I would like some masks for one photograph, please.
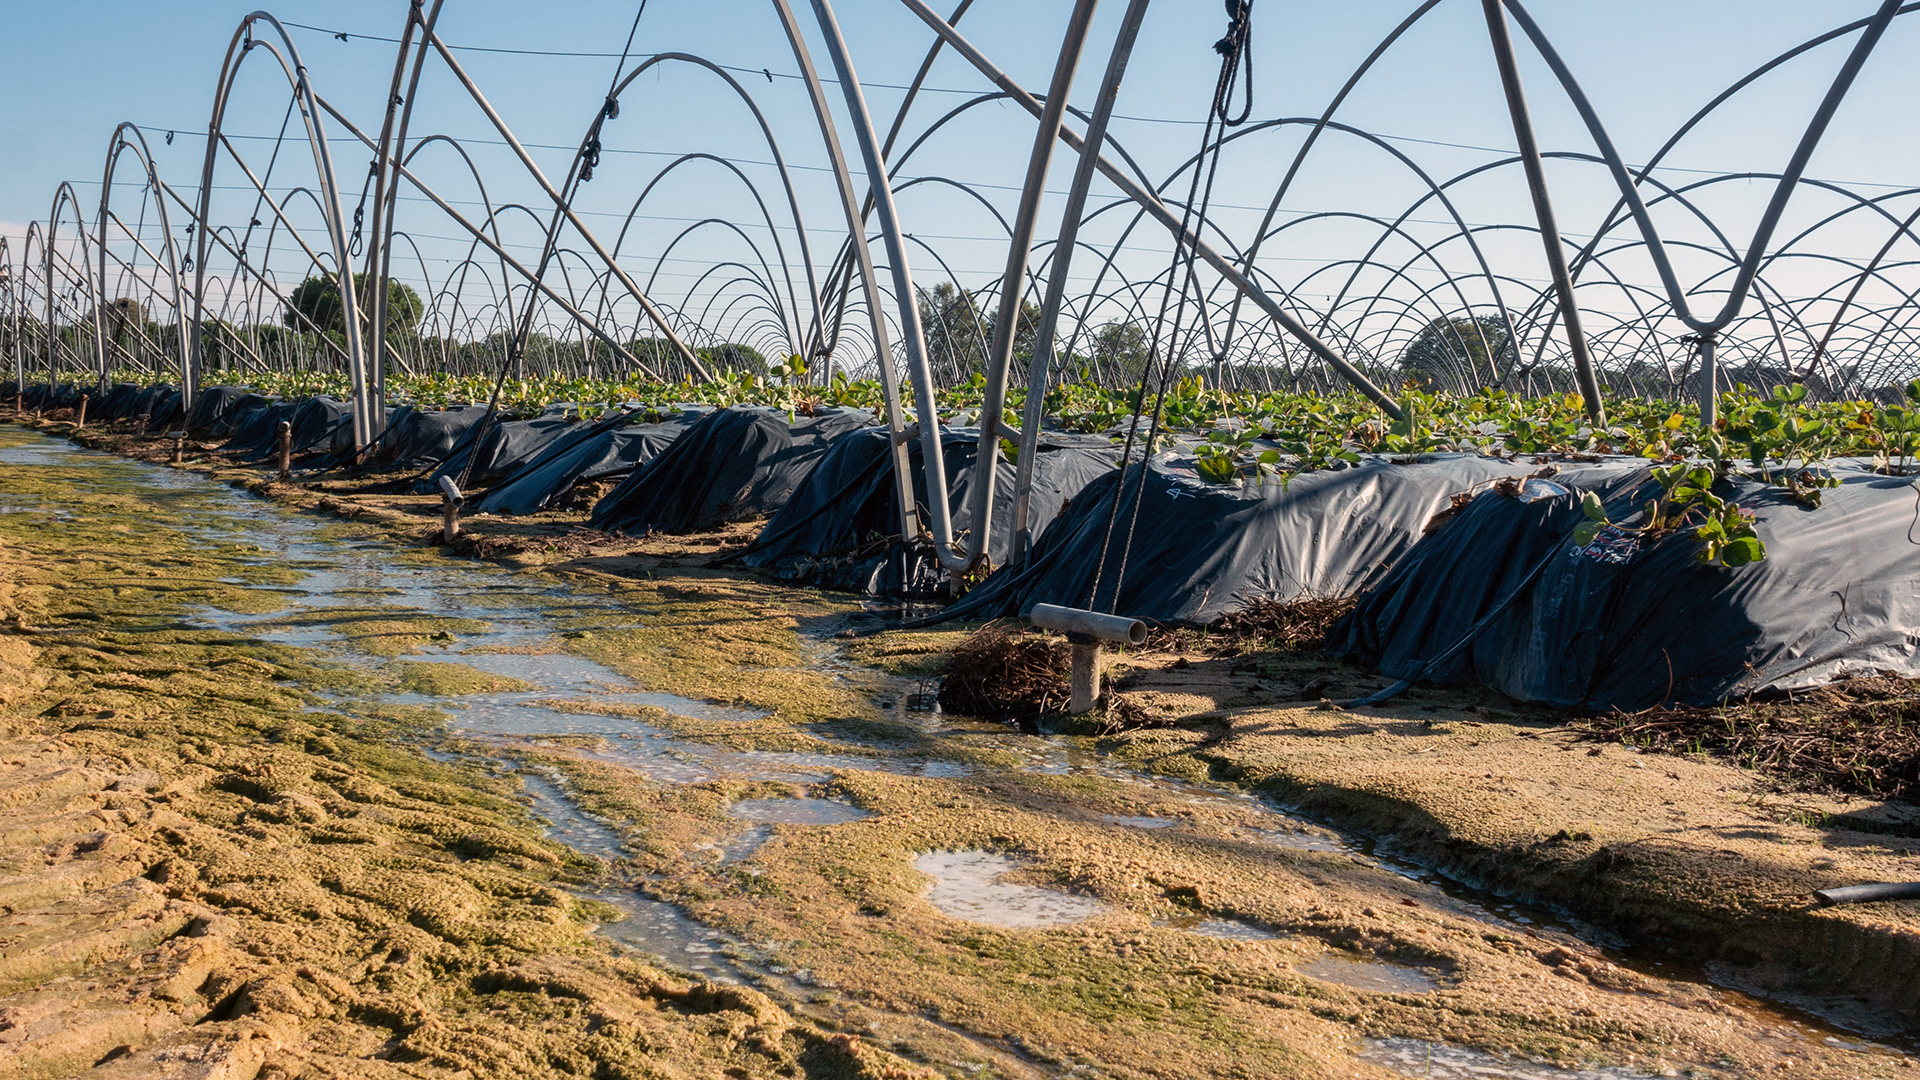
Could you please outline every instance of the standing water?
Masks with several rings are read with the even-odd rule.
[[[807,795],[735,798],[724,811],[742,826],[720,853],[724,865],[744,865],[777,830],[857,828],[870,812],[819,790],[840,774],[876,772],[932,783],[1024,772],[1121,787],[1153,805],[1147,813],[1081,815],[1058,826],[1077,830],[1095,822],[1169,844],[1185,843],[1187,814],[1226,810],[1260,820],[1245,836],[1276,851],[1330,858],[1377,878],[1385,905],[1401,894],[1403,879],[1357,844],[1249,798],[1143,774],[1066,741],[957,730],[968,751],[950,759],[919,749],[849,743],[830,752],[764,749],[680,736],[650,716],[720,723],[765,721],[767,713],[640,688],[610,668],[571,653],[556,609],[631,626],[641,618],[604,592],[463,561],[399,562],[386,542],[339,542],[319,521],[290,514],[182,471],[142,466],[143,480],[158,490],[190,490],[221,501],[221,513],[161,525],[189,530],[208,541],[254,543],[260,564],[300,571],[297,585],[259,586],[264,614],[203,609],[195,617],[225,632],[294,646],[326,649],[355,665],[375,662],[351,629],[365,608],[458,621],[460,626],[402,654],[411,663],[456,665],[511,685],[467,694],[444,693],[429,685],[367,695],[373,704],[435,709],[447,715],[445,736],[517,773],[532,806],[549,823],[548,836],[617,869],[630,853],[622,824],[583,813],[562,775],[523,765],[521,748],[565,745],[582,758],[667,786],[710,783],[798,785]],[[1084,925],[1098,933],[1111,908],[1093,897],[1016,881],[1022,862],[996,850],[936,850],[923,853],[911,865],[929,881],[923,901],[956,919],[1020,932]],[[609,884],[589,894],[623,916],[599,927],[606,938],[696,975],[792,988],[751,946],[627,885]],[[1417,1038],[1366,1039],[1354,1047],[1355,1059],[1407,1076],[1540,1078],[1644,1076],[1629,1069],[1567,1070]],[[1319,955],[1290,967],[1293,976],[1369,994],[1425,997],[1447,988],[1442,974],[1345,948],[1316,947]],[[1761,1023],[1875,1057],[1892,1053],[1732,991],[1701,989]],[[1494,929],[1550,932],[1551,918],[1454,888],[1429,902]],[[1288,943],[1288,935],[1203,911],[1157,920],[1161,928],[1249,948]],[[116,460],[51,442],[0,448],[0,466],[20,469]],[[59,513],[60,508],[8,500],[0,488],[0,512]]]

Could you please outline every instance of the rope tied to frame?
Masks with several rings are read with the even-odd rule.
[[[1103,539],[1085,604],[1088,610],[1100,611],[1101,586],[1128,487],[1127,476],[1142,418],[1149,420],[1132,494],[1132,503],[1105,611],[1114,613],[1121,602],[1124,579],[1146,492],[1151,459],[1159,436],[1165,402],[1183,354],[1182,332],[1190,339],[1197,331],[1185,324],[1188,305],[1193,303],[1203,330],[1207,330],[1195,268],[1198,248],[1188,240],[1195,221],[1205,222],[1226,138],[1225,130],[1246,121],[1252,110],[1251,65],[1248,41],[1252,0],[1225,0],[1229,19],[1228,34],[1213,47],[1222,59],[1180,223],[1168,277],[1168,291],[1163,293],[1150,336],[1148,360],[1137,389],[1120,464],[1121,474],[1109,506]],[[1247,73],[1244,106],[1236,119],[1229,107],[1238,73],[1244,65]],[[1146,394],[1158,369],[1157,393],[1150,414],[1146,410]],[[1164,353],[1159,344],[1172,306],[1173,311]],[[1177,304],[1169,303],[1176,279],[1179,287]]]
[[[1253,63],[1250,41],[1252,0],[1224,0],[1229,22],[1226,34],[1213,45],[1214,51],[1223,58],[1214,111],[1219,120],[1228,127],[1237,127],[1246,122],[1251,113],[1253,92]],[[1244,75],[1242,108],[1237,116],[1232,114],[1228,103],[1241,71]]]
[[[595,169],[599,163],[602,150],[600,135],[601,126],[605,121],[617,118],[620,110],[618,100],[610,95],[605,100],[602,109],[591,130],[581,158],[581,168],[578,180],[583,183],[592,180]]]

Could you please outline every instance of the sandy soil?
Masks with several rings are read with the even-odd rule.
[[[1031,740],[990,724],[907,716],[897,700],[959,640],[952,629],[836,640],[838,628],[871,626],[850,602],[701,567],[752,533],[627,541],[579,531],[577,514],[474,522],[456,552],[591,582],[647,616],[639,630],[568,615],[566,647],[653,689],[768,711],[752,724],[647,717],[684,738],[737,748],[908,754],[967,766],[952,776],[838,770],[824,783],[654,783],[617,766],[590,740],[520,740],[504,752],[562,776],[576,803],[619,832],[628,857],[609,868],[546,841],[517,801],[511,772],[436,763],[417,751],[421,718],[310,713],[314,694],[341,688],[341,671],[306,652],[183,627],[183,609],[248,603],[239,561],[168,544],[161,512],[132,493],[95,498],[59,529],[0,513],[0,905],[0,1048],[15,1047],[0,1076],[66,1076],[94,1064],[136,1075],[1003,1075],[1390,1077],[1363,1040],[1421,1039],[1575,1066],[1623,1066],[1671,1076],[1914,1076],[1904,1055],[1855,1052],[1705,985],[1614,957],[1558,930],[1498,920],[1429,884],[1396,875],[1314,831],[1276,835],[1275,817],[1231,793],[1257,790],[1430,866],[1706,961],[1756,986],[1852,997],[1869,1024],[1913,1015],[1908,904],[1815,911],[1804,897],[1815,886],[1902,876],[1911,839],[1806,826],[1833,813],[1905,823],[1904,809],[1788,793],[1723,761],[1646,755],[1583,741],[1562,722],[1474,693],[1419,693],[1362,713],[1322,705],[1378,681],[1309,656],[1133,656],[1114,671],[1122,694],[1166,726],[1075,743],[1203,790],[1098,771],[1058,776],[1021,767]],[[715,986],[615,952],[588,931],[601,912],[578,889],[606,877],[634,882],[748,943],[781,978],[758,991]],[[931,906],[919,858],[933,851],[997,852],[1018,869],[1004,880],[1097,901],[1098,914],[1076,923],[1023,930],[956,918]],[[224,467],[214,475],[421,553],[439,521],[432,500],[276,484]],[[354,612],[352,646],[392,683],[451,695],[485,690],[406,659],[446,627],[425,612]],[[747,857],[729,858],[748,826],[726,812],[736,800],[799,795],[833,798],[870,816],[830,828],[773,824]],[[1414,981],[1382,990],[1328,976],[1344,966]],[[1252,931],[1234,938],[1193,932],[1205,919]]]

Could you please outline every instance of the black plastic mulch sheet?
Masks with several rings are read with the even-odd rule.
[[[469,437],[485,411],[484,406],[460,406],[437,410],[403,406],[389,412],[387,429],[377,441],[370,456],[372,462],[387,468],[422,468],[438,465],[456,452],[463,438]]]
[[[128,410],[122,418],[136,421],[146,416],[146,430],[150,433],[158,433],[173,429],[182,416],[180,407],[181,393],[178,387],[168,384],[158,384],[142,389],[134,398]]]
[[[207,438],[227,438],[222,450],[238,450],[241,444],[249,443],[257,433],[256,426],[265,424],[265,416],[281,404],[278,398],[254,392],[245,395],[234,403],[226,412],[209,427],[205,434]]]
[[[323,453],[338,454],[354,450],[351,406],[331,397],[320,396],[291,402],[278,402],[250,412],[238,420],[233,436],[221,447],[222,451],[234,454],[242,461],[263,461],[278,453],[279,423],[284,422],[291,424],[292,450],[294,454]]]
[[[65,384],[56,388],[41,384],[28,387],[21,395],[23,406],[45,410],[59,408],[78,408],[82,397],[87,398],[87,422],[91,424],[134,419],[142,415],[148,416],[148,431],[155,432],[165,430],[180,420],[180,395],[177,387],[170,384],[141,385],[134,383],[114,383],[104,392],[90,384]],[[12,383],[6,387],[11,397]]]
[[[1349,596],[1375,582],[1414,546],[1428,522],[1452,505],[1451,498],[1509,476],[1524,476],[1536,467],[1465,454],[1430,455],[1408,464],[1372,457],[1351,468],[1298,474],[1285,483],[1270,478],[1259,484],[1219,485],[1199,477],[1192,456],[1174,450],[1151,458],[1130,546],[1127,535],[1140,482],[1140,466],[1129,467],[1120,512],[1108,541],[1108,522],[1120,473],[1117,469],[1087,485],[1053,523],[1023,567],[995,574],[945,611],[946,618],[978,619],[1027,614],[1037,602],[1087,608],[1099,570],[1098,609],[1169,624],[1203,625],[1260,600]]]
[[[733,560],[786,580],[883,596],[934,588],[945,578],[930,550],[921,545],[906,549],[899,543],[901,522],[887,431],[875,428],[839,441],[750,547]],[[1063,504],[1099,476],[1115,471],[1120,451],[1103,435],[1041,434],[1028,522],[1035,539],[1043,535]],[[942,451],[955,536],[973,529],[972,495],[977,479],[978,429],[942,428]],[[989,557],[995,565],[1005,565],[1011,553],[1015,468],[1001,456],[997,461]],[[916,503],[926,506],[927,484],[919,439],[908,444]]]
[[[276,445],[278,424],[291,419],[301,403],[282,401],[277,398],[258,395],[250,395],[235,406],[231,420],[231,433],[220,450],[237,455],[245,455],[262,452]]]
[[[196,398],[183,423],[184,428],[191,434],[226,434],[221,425],[252,392],[249,388],[240,386],[216,386],[203,388]]]
[[[714,528],[726,523],[768,516],[783,506],[836,440],[875,423],[871,413],[854,409],[829,409],[812,416],[791,417],[783,410],[754,406],[735,406],[717,410],[689,426],[671,445],[633,473],[595,506],[589,527],[636,536],[652,532],[683,533]]]
[[[1688,529],[1646,542],[1628,530],[1606,529],[1587,547],[1574,548],[1570,536],[1580,522],[1579,493],[1589,487],[1606,500],[1609,519],[1629,525],[1659,490],[1643,466],[1627,474],[1571,470],[1554,479],[1569,490],[1530,498],[1486,493],[1402,561],[1329,636],[1336,653],[1377,664],[1386,675],[1445,684],[1484,683],[1520,700],[1600,710],[1637,710],[1666,703],[1704,705],[1753,692],[1807,688],[1850,674],[1920,675],[1920,493],[1909,478],[1878,475],[1856,462],[1834,466],[1842,484],[1809,509],[1775,488],[1749,481],[1724,483],[1718,492],[1756,513],[1755,529],[1769,550],[1764,562],[1731,569],[1698,565],[1699,544]],[[1452,660],[1423,672],[1420,667],[1466,637],[1470,627],[1516,593],[1518,597]]]
[[[144,388],[137,383],[114,383],[105,395],[92,394],[88,407],[88,421],[104,421],[117,420],[133,415],[135,402],[140,396]]]
[[[524,514],[536,512],[577,485],[601,481],[628,474],[660,454],[705,413],[691,410],[656,423],[629,423],[629,417],[621,416],[590,426],[575,436],[555,442],[515,474],[489,490],[476,506],[477,513]]]
[[[431,492],[442,475],[459,480],[466,471],[465,487],[476,490],[498,484],[523,468],[558,441],[589,429],[576,416],[572,405],[556,405],[539,417],[527,420],[506,420],[486,423],[477,452],[473,442],[482,429],[478,423],[465,428],[451,452],[418,487],[420,491]],[[475,459],[471,471],[466,470],[469,457]]]
[[[76,407],[82,394],[87,392],[87,388],[74,383],[63,383],[57,384],[37,383],[28,385],[19,395],[25,408],[44,412],[64,408]]]

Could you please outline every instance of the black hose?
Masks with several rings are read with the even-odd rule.
[[[1903,883],[1878,883],[1818,890],[1812,894],[1824,906],[1885,900],[1920,898],[1920,882]]]
[[[1563,552],[1557,541],[1542,559],[1532,567],[1518,585],[1503,599],[1472,625],[1463,637],[1449,647],[1420,664],[1403,679],[1380,691],[1344,703],[1342,707],[1350,709],[1380,704],[1404,692],[1438,666],[1446,663],[1468,646],[1528,590],[1551,562]]]

